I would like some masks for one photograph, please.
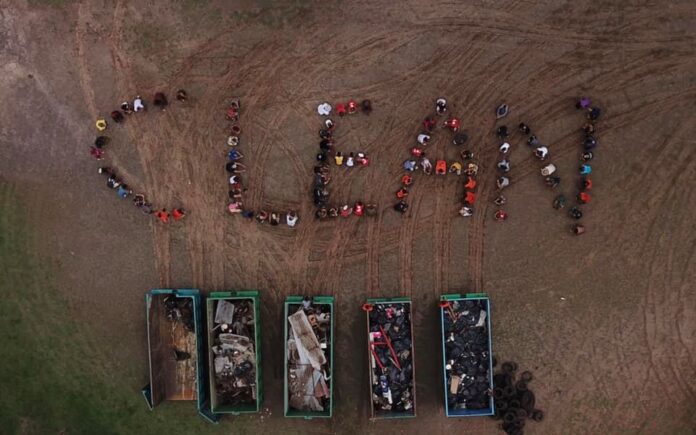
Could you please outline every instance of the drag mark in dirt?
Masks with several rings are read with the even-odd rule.
[[[89,72],[89,68],[87,64],[85,44],[87,20],[82,2],[79,2],[77,10],[77,24],[75,30],[75,48],[77,55],[77,69],[79,82],[84,96],[84,100],[89,110],[91,116],[95,121],[99,113],[96,106],[92,82]]]

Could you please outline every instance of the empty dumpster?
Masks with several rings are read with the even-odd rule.
[[[363,308],[367,313],[368,349],[368,364],[371,399],[371,415],[373,419],[415,417],[416,409],[414,352],[411,301],[407,298],[392,298],[388,299],[368,299]]]
[[[155,289],[145,294],[150,378],[150,384],[143,388],[143,393],[150,409],[167,400],[196,401],[199,413],[211,421],[216,420],[204,407],[207,397],[202,349],[203,343],[201,320],[200,295],[198,289]]]
[[[206,302],[208,345],[208,363],[210,402],[210,409],[213,414],[235,414],[259,412],[263,397],[260,346],[260,318],[259,291],[252,291],[222,292],[211,293]]]
[[[454,294],[442,295],[440,303],[440,317],[441,321],[445,407],[447,417],[486,416],[494,414],[494,402],[489,393],[493,388],[491,342],[490,300],[484,293],[466,294],[467,295]]]
[[[286,299],[284,306],[284,321],[285,353],[286,359],[284,375],[284,416],[289,417],[301,417],[309,419],[316,417],[331,417],[333,406],[333,318],[334,298],[329,296],[305,297],[291,296]]]

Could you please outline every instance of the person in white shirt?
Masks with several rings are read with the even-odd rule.
[[[355,165],[354,158],[354,153],[351,152],[347,158],[346,161],[345,165],[348,167],[352,167]]]
[[[502,154],[507,154],[510,148],[510,144],[508,142],[504,142],[499,148],[500,152],[504,153]]]
[[[137,95],[135,99],[133,105],[133,109],[136,113],[137,112],[145,110],[145,107],[143,102],[141,96]]]
[[[295,211],[291,210],[290,212],[289,210],[286,216],[286,222],[288,226],[292,228],[296,225],[298,218],[298,217]]]
[[[423,133],[422,133],[418,135],[417,139],[420,144],[425,145],[427,144],[430,139],[430,135]]]
[[[430,175],[432,172],[432,164],[428,158],[427,157],[423,157],[420,162],[423,170],[426,175]]]
[[[543,146],[539,146],[541,147],[536,148],[534,152],[534,153],[541,161],[545,160],[548,156],[549,151],[547,147]]]

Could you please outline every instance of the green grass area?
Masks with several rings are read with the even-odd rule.
[[[194,402],[167,403],[150,412],[137,389],[142,386],[119,381],[128,378],[126,373],[120,373],[99,353],[98,338],[90,335],[90,329],[76,322],[70,312],[67,302],[51,284],[51,279],[58,271],[50,270],[39,257],[31,254],[31,233],[25,222],[26,214],[11,187],[0,183],[0,289],[0,421],[0,434],[142,434],[153,433],[180,434],[200,432],[213,433],[229,432],[231,428],[237,433],[246,433],[240,422],[212,425],[197,415]]]

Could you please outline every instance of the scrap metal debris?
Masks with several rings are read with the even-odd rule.
[[[257,393],[256,389],[255,316],[252,300],[239,300],[234,303],[224,300],[218,300],[216,304],[214,334],[213,342],[215,390],[218,403],[223,406],[255,403]]]
[[[191,298],[179,298],[174,295],[169,295],[163,299],[166,313],[166,318],[171,322],[182,322],[186,329],[190,332],[195,332],[193,309],[193,303]]]
[[[369,349],[370,355],[373,411],[381,413],[385,412],[414,412],[414,404],[413,355],[410,305],[402,303],[374,304],[369,313]]]
[[[288,316],[289,327],[287,340],[288,382],[289,407],[295,410],[322,412],[330,406],[330,398],[331,368],[329,355],[332,344],[331,329],[331,304],[313,304],[306,298],[302,305],[290,305],[290,311],[297,310]]]
[[[445,365],[448,390],[448,409],[485,409],[490,407],[490,367],[489,340],[487,320],[488,315],[485,300],[466,300],[460,301],[445,302],[441,305],[444,312],[445,356],[446,361]]]

